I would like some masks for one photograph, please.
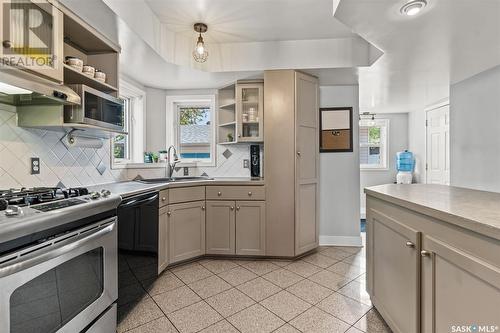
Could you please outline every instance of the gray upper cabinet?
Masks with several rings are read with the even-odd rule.
[[[189,259],[205,254],[205,201],[192,202],[169,205],[167,213],[168,221],[168,232],[169,246],[168,255],[170,264]]]
[[[318,210],[319,146],[318,118],[319,114],[318,103],[318,79],[312,76],[292,70],[265,71],[264,102],[265,106],[264,135],[266,139],[264,163],[266,182],[266,254],[272,256],[282,256],[293,257],[314,249],[318,246],[319,240]]]
[[[422,307],[423,311],[422,318],[422,332],[436,333],[441,332],[449,332],[452,325],[490,325],[500,327],[500,268],[489,263],[482,259],[430,236],[425,236],[423,240],[422,267]]]
[[[419,333],[419,313],[420,309],[419,302],[420,296],[419,289],[420,233],[408,227],[396,220],[385,215],[372,210],[367,221],[368,234],[367,247],[371,255],[368,259],[367,272],[367,279],[372,301],[387,321],[391,323],[395,332],[414,333]]]
[[[263,142],[263,120],[264,106],[263,93],[264,87],[263,83],[238,83],[236,86],[236,111],[238,131],[237,140],[239,142]]]
[[[236,255],[251,255],[256,256],[265,255],[266,231],[265,202],[261,201],[236,201]]]
[[[235,254],[235,201],[207,201],[206,206],[206,254]]]

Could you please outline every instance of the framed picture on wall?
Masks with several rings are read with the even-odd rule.
[[[320,108],[320,153],[341,152],[353,152],[353,107],[329,107],[327,108]]]

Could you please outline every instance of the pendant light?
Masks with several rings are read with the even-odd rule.
[[[194,25],[194,29],[199,35],[195,48],[192,54],[196,62],[203,63],[207,60],[208,56],[208,54],[203,38],[201,34],[206,32],[208,28],[206,24],[202,23],[195,23]]]

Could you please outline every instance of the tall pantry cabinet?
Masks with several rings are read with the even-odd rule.
[[[318,102],[319,91],[317,78],[294,70],[273,70],[264,72],[264,103],[265,107],[264,120],[264,135],[265,139],[264,160],[266,183],[266,255],[273,256],[296,256],[316,248],[319,240],[318,206],[319,202],[319,142],[318,119],[319,115]]]

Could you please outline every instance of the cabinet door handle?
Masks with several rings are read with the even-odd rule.
[[[252,196],[252,192],[250,190],[248,193],[249,196]]]
[[[234,210],[234,206],[231,206],[230,209],[233,210]]]
[[[420,253],[422,257],[430,257],[431,252],[424,250],[423,249]]]
[[[205,206],[202,206],[201,209],[204,210],[205,210]]]
[[[299,151],[297,151],[297,156],[301,157],[299,156],[301,156],[301,152]]]
[[[413,248],[415,247],[415,244],[410,241],[407,241],[405,245],[408,247]]]
[[[238,212],[240,210],[240,206],[237,206],[236,209]]]
[[[162,199],[161,199],[163,202],[166,201],[166,197],[162,197]]]
[[[170,210],[169,212],[168,210],[167,215],[170,216],[171,214]]]
[[[221,196],[222,194],[223,193],[219,191],[217,194],[219,195],[217,196]]]

